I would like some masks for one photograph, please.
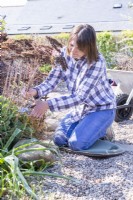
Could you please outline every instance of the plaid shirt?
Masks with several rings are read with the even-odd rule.
[[[100,53],[99,56],[98,61],[93,63],[89,65],[86,58],[76,61],[72,57],[68,56],[66,52],[66,48],[63,48],[61,53],[63,57],[65,57],[68,67],[68,68],[65,72],[60,65],[53,68],[48,77],[44,82],[39,85],[35,87],[37,89],[39,97],[44,96],[51,92],[60,81],[63,80],[66,82],[66,85],[70,95],[65,95],[60,97],[47,100],[49,107],[51,111],[59,111],[65,109],[72,108],[71,114],[71,118],[72,122],[78,121],[90,112],[94,112],[100,110],[112,109],[116,107],[115,97],[111,87],[107,78],[105,61],[102,55]]]

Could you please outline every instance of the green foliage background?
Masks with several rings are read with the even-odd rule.
[[[103,32],[97,33],[97,45],[100,53],[102,53],[105,58],[107,63],[107,67],[110,68],[114,68],[115,66],[115,54],[121,52],[125,53],[123,54],[128,54],[129,56],[133,56],[133,30],[126,30],[128,31],[123,31],[118,34],[115,34],[111,32]],[[62,33],[57,35],[54,37],[64,44],[67,44],[67,42],[69,38],[69,34],[67,33]]]
[[[126,30],[128,31],[123,31],[119,33],[115,34],[112,32],[103,32],[97,33],[97,45],[100,53],[102,53],[106,60],[107,66],[107,68],[114,68],[118,67],[115,64],[115,55],[120,52],[132,57],[133,55],[133,30]],[[69,37],[69,33],[59,33],[61,34],[53,35],[51,36],[57,40],[64,45],[68,45],[67,44]],[[47,73],[51,70],[51,66],[47,64],[40,67],[40,71],[45,73],[45,72]],[[12,37],[15,39],[22,39],[27,38],[28,40],[29,36],[27,35],[17,35]],[[35,36],[39,38],[42,40],[44,40],[44,36],[37,36],[37,35]],[[31,36],[30,37],[31,39]]]

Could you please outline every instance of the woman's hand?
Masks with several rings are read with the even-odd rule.
[[[25,99],[29,99],[33,97],[37,96],[37,90],[35,89],[30,88],[27,92],[25,88],[23,88],[21,93],[22,95]]]
[[[36,104],[31,113],[30,116],[37,118],[42,119],[44,115],[47,111],[49,108],[47,101],[43,101],[40,100],[36,101]]]

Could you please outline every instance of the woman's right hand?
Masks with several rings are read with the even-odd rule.
[[[37,96],[37,90],[32,88],[30,88],[27,92],[25,88],[23,88],[21,93],[22,95],[25,99],[29,99],[33,97]]]

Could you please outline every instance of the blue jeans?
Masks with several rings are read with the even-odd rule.
[[[87,115],[80,121],[73,123],[71,122],[69,113],[61,122],[55,132],[54,139],[54,143],[58,146],[68,146],[73,150],[83,150],[87,149],[91,146],[100,138],[104,136],[105,136],[107,128],[112,124],[115,116],[115,109],[111,109],[107,110],[103,110],[90,113]]]

